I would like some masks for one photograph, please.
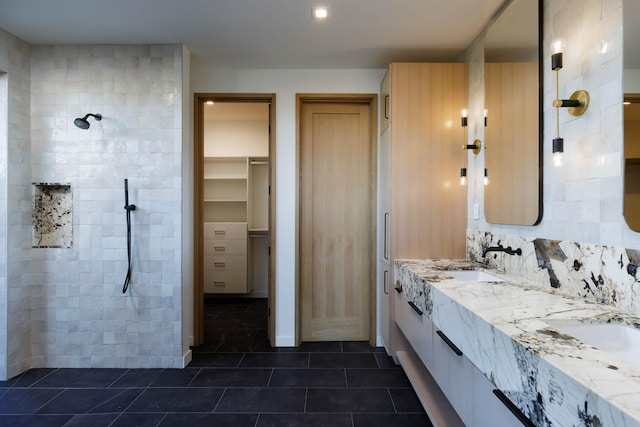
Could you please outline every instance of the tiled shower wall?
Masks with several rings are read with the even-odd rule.
[[[36,182],[69,182],[72,188],[74,212],[74,243],[71,249],[33,249],[32,307],[34,363],[38,366],[73,367],[182,367],[181,278],[182,47],[177,45],[141,46],[31,46],[32,110],[32,180]],[[132,214],[134,251],[133,281],[126,295],[122,293],[127,264],[123,181],[129,179],[130,202],[138,207]],[[101,122],[90,119],[91,129],[82,130],[73,126],[73,120],[88,113],[103,114]]]
[[[3,105],[0,109],[6,126],[0,126],[7,131],[0,138],[0,180],[3,184],[0,193],[0,223],[2,227],[0,234],[0,317],[1,321],[0,332],[0,378],[12,375],[29,367],[31,363],[31,295],[29,286],[31,246],[23,237],[29,234],[31,229],[30,188],[30,111],[31,101],[29,96],[30,80],[30,48],[27,44],[5,32],[0,30],[0,70],[5,73],[1,79],[4,87],[0,91]]]
[[[573,284],[575,292],[589,294],[589,285],[600,295],[596,300],[613,303],[628,312],[640,314],[640,305],[635,300],[635,277],[620,269],[633,262],[640,245],[640,234],[629,229],[622,214],[623,182],[623,163],[622,82],[623,68],[622,45],[622,0],[544,0],[544,121],[543,214],[541,224],[534,226],[520,226],[488,224],[481,213],[480,220],[473,220],[472,205],[478,204],[482,213],[484,196],[481,177],[484,153],[469,161],[475,180],[469,185],[468,252],[476,253],[481,242],[513,241],[538,242],[538,249],[544,246],[560,248],[560,252],[572,255],[578,250],[595,256],[602,265],[596,269],[582,268],[562,276],[578,280]],[[560,73],[560,94],[567,96],[577,89],[587,89],[591,96],[591,104],[584,116],[574,117],[561,110],[561,132],[566,142],[562,168],[552,166],[551,142],[555,135],[555,111],[550,105],[555,96],[554,74],[550,68],[550,43],[557,37],[565,39],[564,67]],[[481,123],[484,100],[482,40],[478,39],[470,50],[470,99],[475,123]],[[614,281],[598,291],[591,276],[592,271],[602,271]],[[470,125],[470,138],[483,139],[483,127]],[[525,276],[533,271],[532,265],[522,271]],[[613,289],[613,294],[604,295],[608,289]],[[597,272],[594,281],[599,282]],[[581,282],[584,289],[578,289]]]
[[[0,30],[0,71],[9,71],[3,78],[9,83],[7,99],[9,127],[7,142],[0,139],[0,172],[8,184],[0,192],[0,354],[8,358],[0,361],[0,378],[11,377],[29,367],[182,367],[181,273],[182,47],[177,45],[149,46],[31,46]],[[73,196],[73,246],[69,248],[31,248],[31,182],[70,182]],[[121,292],[127,266],[123,178],[129,178],[130,202],[138,206],[133,215],[133,281],[126,295]],[[76,129],[72,121],[89,113],[101,113],[104,119],[92,122],[89,130]]]

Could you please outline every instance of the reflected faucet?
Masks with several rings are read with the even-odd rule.
[[[520,247],[514,250],[511,246],[504,248],[500,243],[498,246],[494,247],[489,247],[483,250],[482,255],[483,259],[485,257],[488,252],[504,252],[510,255],[522,255],[522,251]]]

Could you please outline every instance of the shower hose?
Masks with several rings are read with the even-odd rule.
[[[127,234],[127,250],[128,264],[127,273],[124,281],[123,290],[122,289],[123,295],[127,291],[131,280],[132,266],[132,256],[131,233],[131,211],[135,210],[136,206],[128,203],[128,180],[124,178],[125,200],[125,204],[124,208],[126,212]]]

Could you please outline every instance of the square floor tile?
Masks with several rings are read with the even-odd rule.
[[[114,383],[128,370],[124,369],[97,369],[59,369],[37,382],[32,387],[46,388],[47,387],[74,388],[105,388]]]
[[[119,413],[123,411],[141,394],[144,389],[120,389],[119,394],[101,404],[96,406],[89,411],[91,413]]]
[[[113,423],[110,427],[157,427],[166,416],[165,414],[151,413],[124,413],[119,416]]]
[[[187,387],[192,381],[195,376],[200,372],[201,368],[186,368],[182,369],[165,369],[155,377],[149,387]]]
[[[322,413],[390,413],[395,412],[390,396],[386,389],[308,389],[306,412],[311,413],[317,412]]]
[[[191,389],[189,388],[148,388],[128,407],[127,412],[212,412],[216,406],[224,389],[206,388]]]
[[[257,425],[257,427],[297,427],[301,426],[310,427],[352,427],[352,420],[350,414],[260,414]]]
[[[373,347],[366,341],[346,341],[342,343],[343,352],[377,352],[381,351],[381,347]]]
[[[378,366],[374,354],[358,353],[310,353],[310,359],[309,368],[377,368]]]
[[[426,415],[414,414],[353,414],[354,427],[434,427]]]
[[[240,367],[259,367],[302,368],[308,368],[309,355],[304,353],[282,353],[277,352],[273,353],[247,353],[241,362]]]
[[[273,374],[269,383],[269,387],[312,387],[333,388],[346,387],[345,369],[284,369],[278,368],[273,370]]]
[[[118,413],[113,413],[109,414],[82,414],[73,416],[63,427],[84,427],[88,426],[95,427],[106,427],[110,426],[113,422],[119,415]]]
[[[392,389],[389,390],[395,407],[397,412],[402,413],[424,413],[424,408],[414,390],[411,388]]]
[[[39,414],[82,414],[112,399],[123,392],[123,390],[113,389],[67,389],[36,411]]]
[[[388,356],[385,352],[377,352],[374,354],[379,368],[387,368],[400,367],[400,365],[395,363],[392,357]]]
[[[224,367],[233,368],[238,367],[244,355],[243,353],[223,353],[193,353],[193,357],[192,360],[188,366],[192,368],[197,367]]]
[[[216,413],[224,412],[231,413],[279,413],[296,412],[300,413],[304,412],[306,389],[280,388],[231,388],[226,390],[219,404],[215,410]]]
[[[298,347],[280,347],[278,351],[281,352],[333,352],[342,353],[342,346],[341,342],[304,342]]]
[[[393,387],[412,387],[402,368],[392,368],[390,369],[346,369],[347,381],[348,387],[384,388]]]
[[[15,382],[13,383],[13,387],[29,387],[35,383],[36,383],[57,370],[58,369],[52,368],[34,368],[36,369],[31,369],[23,373],[19,376],[15,378]]]
[[[0,414],[31,414],[48,402],[64,391],[59,389],[9,389],[0,399]]]
[[[189,387],[266,387],[272,374],[272,369],[229,369],[203,368],[200,372],[194,379]]]
[[[67,426],[66,422],[73,417],[69,415],[0,415],[0,426],[23,427],[52,427]]]
[[[149,386],[160,373],[163,372],[163,369],[131,369],[127,371],[110,386],[112,388],[137,388]]]
[[[182,414],[168,414],[160,424],[160,427],[195,427],[199,426],[216,427],[255,427],[258,414]]]

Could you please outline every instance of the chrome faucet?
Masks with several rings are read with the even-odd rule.
[[[504,252],[510,255],[522,255],[522,251],[520,247],[514,250],[511,246],[504,248],[500,243],[498,246],[494,247],[489,247],[483,250],[482,255],[483,259],[485,257],[488,252]]]

